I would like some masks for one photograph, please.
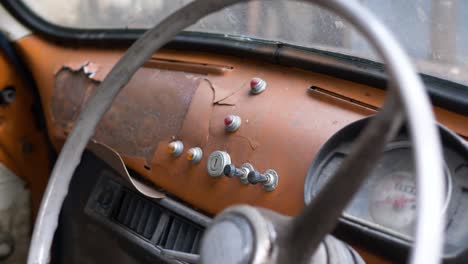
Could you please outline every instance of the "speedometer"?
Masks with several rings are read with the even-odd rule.
[[[414,229],[416,214],[416,199],[417,193],[415,180],[414,165],[412,161],[412,152],[409,143],[405,140],[392,142],[388,144],[381,158],[371,173],[359,192],[344,212],[344,217],[348,217],[358,222],[375,227],[385,232],[394,234],[400,237],[408,239],[412,236]],[[333,175],[347,154],[347,146],[336,149],[325,161],[318,171],[319,177],[315,180],[314,190],[311,191],[311,199],[319,194],[320,190]],[[447,171],[446,176],[446,204],[448,203],[451,193],[451,181]]]
[[[397,171],[387,176],[376,184],[375,188],[371,190],[369,202],[369,212],[374,221],[379,224],[392,229],[401,233],[410,235],[413,228],[414,222],[416,215],[416,196],[415,181],[411,174],[407,172]]]
[[[418,191],[416,187],[415,170],[412,150],[407,131],[403,128],[395,139],[386,145],[381,157],[363,183],[358,191],[343,212],[336,230],[336,235],[343,236],[357,243],[367,241],[374,246],[381,248],[388,248],[390,254],[395,254],[400,246],[410,247],[416,224]],[[468,146],[465,141],[445,128],[440,127],[441,136],[444,147],[446,196],[444,207],[440,213],[446,215],[445,244],[444,252],[445,257],[468,256],[468,228],[465,227],[468,217]],[[349,154],[356,138],[366,123],[368,119],[363,119],[345,127],[332,136],[322,147],[316,155],[307,175],[304,191],[306,204],[310,203],[316,197],[338,169],[343,161]],[[333,206],[332,200],[329,206]]]
[[[415,179],[414,166],[412,160],[412,153],[410,145],[404,141],[393,142],[388,145],[376,167],[372,172],[367,183],[368,192],[367,195],[368,215],[367,219],[378,225],[397,233],[408,237],[412,236],[414,229],[416,214],[416,200],[417,192]],[[451,178],[447,170],[446,173],[446,200],[445,205],[447,205],[451,195]],[[353,213],[352,209],[357,208],[352,206],[349,213]],[[364,210],[360,210],[361,215]]]

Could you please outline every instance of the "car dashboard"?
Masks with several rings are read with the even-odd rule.
[[[191,51],[164,49],[147,61],[118,96],[95,132],[94,141],[106,145],[120,155],[131,175],[166,196],[160,200],[147,197],[94,153],[88,152],[76,172],[62,214],[56,245],[64,248],[57,260],[73,254],[79,264],[90,252],[102,259],[123,263],[127,261],[148,261],[175,262],[164,254],[165,249],[197,254],[199,240],[211,218],[231,205],[246,204],[267,208],[293,217],[319,193],[321,187],[333,173],[366,122],[383,104],[385,90],[335,76],[240,56],[233,56]],[[369,263],[382,263],[406,259],[411,244],[416,204],[411,147],[405,128],[387,148],[376,168],[344,213],[335,231],[336,235],[356,248]],[[121,50],[102,50],[91,48],[72,49],[48,43],[36,37],[26,37],[19,44],[38,84],[49,134],[55,148],[60,149],[89,97],[122,54]],[[468,230],[462,224],[468,212],[468,154],[466,140],[468,133],[468,119],[466,115],[435,106],[434,110],[440,124],[446,164],[447,199],[445,213],[447,217],[445,258],[447,262],[457,262],[465,255],[468,247]],[[78,248],[66,242],[70,237],[82,246]],[[120,248],[117,254],[108,248]],[[126,253],[135,249],[131,256]]]

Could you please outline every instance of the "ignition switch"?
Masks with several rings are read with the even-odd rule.
[[[276,171],[271,169],[269,169],[262,174],[260,172],[256,171],[251,171],[248,175],[248,182],[252,184],[262,183],[262,186],[264,190],[268,191],[272,191],[277,187],[278,183],[278,175]]]
[[[225,166],[223,172],[225,176],[230,177],[239,177],[240,181],[244,184],[248,184],[249,183],[248,178],[248,174],[254,170],[253,166],[249,163],[245,163],[239,168],[235,168],[237,167],[233,164],[229,164]]]
[[[207,170],[209,175],[213,177],[218,177],[223,175],[223,171],[225,166],[232,163],[229,155],[227,152],[223,151],[215,151],[211,153],[212,154],[208,157],[207,166]]]

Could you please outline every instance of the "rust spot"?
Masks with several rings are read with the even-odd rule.
[[[97,128],[94,139],[111,147],[123,155],[145,157],[147,161],[152,159],[156,147],[161,140],[166,140],[179,134],[193,96],[199,84],[200,78],[196,75],[180,72],[175,72],[143,68],[139,70],[126,87],[121,91]],[[56,75],[56,79],[52,102],[52,113],[55,120],[64,130],[68,130],[74,123],[85,102],[94,89],[98,88],[99,82],[91,78],[90,70],[96,67],[86,69],[87,64],[77,71],[64,67]]]
[[[53,114],[54,121],[66,132],[71,128],[79,113],[82,109],[83,104],[91,92],[100,82],[91,79],[81,70],[73,70],[67,67],[64,67],[56,73],[55,85],[52,97],[51,109]]]

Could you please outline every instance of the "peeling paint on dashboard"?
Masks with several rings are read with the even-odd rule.
[[[84,103],[89,96],[89,95],[99,83],[99,82],[88,77],[82,69],[86,64],[81,65],[75,70],[72,68],[64,67],[57,72],[55,76],[55,85],[52,99],[51,108],[55,122],[64,129],[64,132],[68,132],[72,129],[73,124],[82,108]]]
[[[198,87],[201,80],[198,75],[171,71],[142,68],[124,89],[120,93],[98,127],[95,134],[94,139],[110,146],[123,155],[145,157],[147,161],[152,159],[155,149],[160,141],[174,137],[178,137],[194,94]],[[63,129],[64,133],[69,132],[88,98],[97,87],[100,81],[93,79],[93,75],[99,70],[99,65],[86,62],[70,66],[65,66],[57,72],[51,105],[54,121]]]

